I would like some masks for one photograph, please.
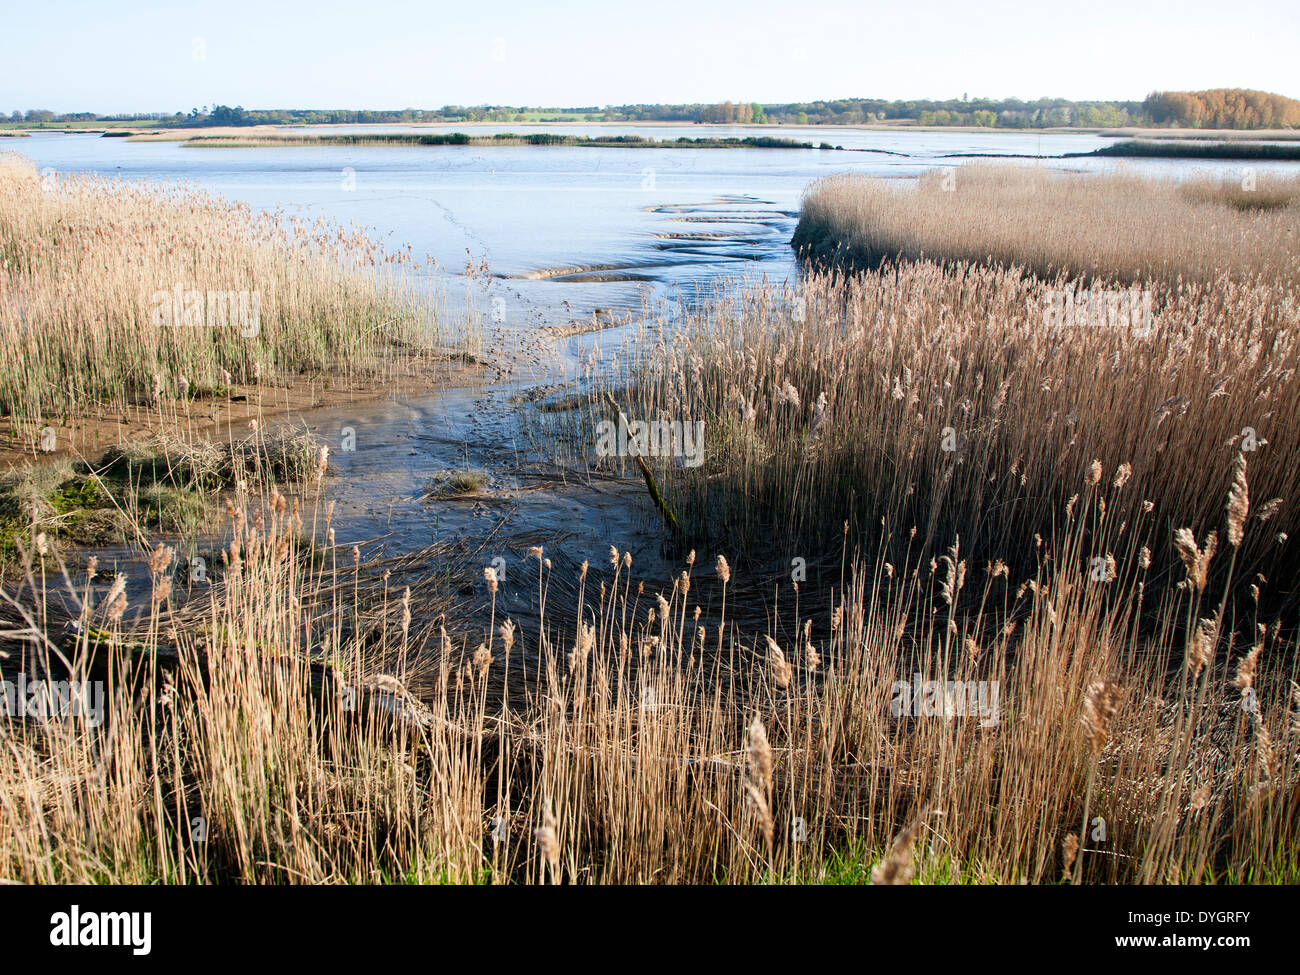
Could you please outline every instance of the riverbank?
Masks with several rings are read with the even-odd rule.
[[[724,149],[745,148],[770,149],[816,149],[814,144],[791,139],[757,136],[729,138],[699,138],[683,137],[661,140],[629,135],[603,137],[536,133],[524,135],[505,133],[488,136],[471,136],[461,132],[429,134],[405,134],[401,133],[337,135],[277,134],[240,135],[232,134],[199,134],[176,140],[153,135],[131,137],[133,141],[183,141],[185,145],[199,147],[242,148],[286,146],[460,146],[481,148],[490,147],[536,146],[550,147]],[[824,142],[820,148],[834,148]]]
[[[0,273],[0,406],[25,449],[77,417],[139,413],[141,407],[176,415],[191,413],[194,401],[228,399],[235,388],[300,384],[304,375],[379,383],[408,363],[455,358],[476,351],[480,324],[471,315],[449,323],[433,296],[414,290],[401,274],[414,260],[408,252],[389,254],[358,230],[255,212],[200,192],[88,176],[43,174],[19,156],[0,157],[0,248],[13,256]]]
[[[951,158],[990,157],[1064,159],[1095,157],[1292,161],[1298,133],[1290,130],[1119,129],[1052,128],[1022,129],[901,124],[788,126],[702,125],[709,135],[690,135],[694,123],[525,122],[517,132],[500,123],[475,122],[459,125],[416,123],[383,126],[347,123],[308,126],[268,125],[217,128],[161,127],[134,130],[124,127],[101,130],[100,135],[135,142],[157,142],[220,148],[319,146],[471,146],[481,148],[530,145],[699,149],[752,148],[838,149],[884,153],[903,158],[913,155],[934,157],[933,151],[906,152],[906,140],[938,136],[976,139],[969,149],[943,154]],[[1063,149],[1069,144],[1058,140],[1084,140],[1096,147],[1085,152],[1042,152],[1044,138]],[[1096,145],[1103,140],[1123,140],[1114,145]]]
[[[1067,153],[1060,158],[1099,157],[1194,159],[1210,159],[1256,161],[1300,161],[1300,144],[1293,144],[1278,137],[1279,141],[1268,143],[1248,143],[1244,141],[1193,141],[1193,136],[1128,140],[1085,153]]]
[[[34,432],[32,424],[11,416],[0,417],[0,470],[67,459],[96,460],[108,448],[161,435],[189,440],[230,441],[247,435],[252,426],[299,421],[316,411],[352,404],[361,405],[396,396],[412,396],[477,384],[500,372],[468,354],[437,360],[395,361],[382,377],[361,378],[336,370],[246,385],[232,384],[217,395],[202,395],[158,407],[146,404],[117,407],[103,406],[91,412],[67,413]]]

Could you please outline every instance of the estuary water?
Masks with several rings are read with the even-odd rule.
[[[130,179],[185,180],[259,208],[297,210],[365,227],[386,245],[437,261],[429,279],[455,302],[466,261],[487,262],[497,284],[498,318],[519,327],[588,317],[594,309],[637,312],[645,299],[673,299],[729,277],[764,275],[779,282],[795,272],[789,243],[803,190],[818,177],[846,171],[905,178],[937,166],[957,166],[983,155],[1016,155],[1023,164],[1075,170],[1117,165],[1109,159],[1023,159],[1091,151],[1116,140],[1091,134],[1056,133],[887,131],[820,126],[799,128],[684,125],[519,125],[469,127],[335,126],[295,131],[402,132],[470,131],[475,135],[543,131],[579,135],[636,135],[659,140],[757,135],[836,145],[844,149],[754,149],[420,146],[201,148],[163,142],[137,142],[91,134],[40,133],[0,144],[59,172],[88,171]],[[1143,159],[1124,162],[1132,168],[1166,174],[1233,169],[1232,163]]]

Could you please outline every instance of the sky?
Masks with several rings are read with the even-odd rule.
[[[117,112],[172,112],[219,104],[258,108],[435,108],[452,103],[551,106],[737,101],[780,103],[849,97],[909,98],[1000,97],[1140,100],[1151,91],[1243,86],[1300,97],[1300,2],[1296,0],[1092,0],[1076,3],[838,0],[556,0],[465,2],[394,0],[225,0],[221,2],[161,3],[126,0],[4,0],[0,15],[0,109]]]

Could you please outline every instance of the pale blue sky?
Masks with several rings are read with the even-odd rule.
[[[1250,87],[1300,97],[1300,4],[1295,0],[1091,0],[1081,3],[836,0],[719,0],[463,2],[392,0],[227,0],[219,3],[8,0],[0,18],[0,110],[46,108],[58,111],[172,111],[222,103],[253,108],[393,108],[472,104],[572,105],[736,100],[778,102],[853,96],[895,98],[994,96],[1142,99],[1152,89]]]

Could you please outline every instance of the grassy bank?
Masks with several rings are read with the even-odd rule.
[[[1300,129],[1231,129],[1209,128],[1151,128],[1133,127],[1129,128],[1099,130],[1098,134],[1107,137],[1119,137],[1137,140],[1175,140],[1180,139],[1226,141],[1285,141],[1300,140]]]
[[[531,146],[611,148],[745,148],[814,149],[814,144],[785,138],[753,136],[749,137],[700,138],[684,137],[661,140],[632,135],[606,136],[582,136],[541,133],[519,135],[504,133],[487,136],[475,136],[460,132],[443,133],[330,134],[324,135],[276,134],[239,135],[232,133],[184,137],[185,145],[203,147],[330,146],[468,146],[478,147]],[[149,135],[147,141],[165,141]],[[820,148],[831,148],[823,143]]]
[[[180,538],[189,543],[216,525],[219,498],[249,476],[280,483],[300,480],[316,466],[320,445],[307,433],[256,434],[215,443],[188,440],[169,434],[114,445],[95,463],[63,459],[11,468],[0,475],[0,573],[8,575],[37,537],[43,538],[39,548],[72,551],[78,546],[149,546],[156,537]]]
[[[1270,142],[1249,143],[1242,141],[1192,141],[1192,135],[1177,137],[1127,140],[1086,153],[1067,153],[1063,158],[1083,156],[1118,157],[1141,157],[1274,161],[1300,161],[1300,145],[1290,144],[1287,136],[1275,135]],[[1239,139],[1249,138],[1249,134],[1243,134]],[[1293,134],[1289,139],[1297,138]]]
[[[857,612],[866,625],[848,644],[867,650],[825,674],[880,690],[890,673],[938,673],[950,680],[993,675],[1017,707],[1010,725],[964,739],[961,721],[876,728],[897,750],[871,753],[872,782],[893,784],[914,774],[944,798],[895,804],[902,847],[930,835],[978,878],[1012,880],[1020,854],[1039,864],[1033,882],[1061,876],[1118,882],[1272,882],[1295,873],[1296,798],[1278,793],[1271,809],[1222,819],[1205,834],[1199,817],[1223,787],[1201,781],[1211,769],[1250,768],[1275,784],[1296,774],[1277,765],[1280,741],[1300,742],[1294,550],[1297,442],[1296,284],[1263,276],[1220,224],[1220,236],[1200,238],[1220,270],[1209,280],[1141,276],[1147,239],[1111,228],[1130,250],[1088,267],[1096,280],[1136,267],[1136,293],[1150,299],[1140,320],[1059,322],[1047,314],[1056,295],[1081,293],[1075,278],[965,261],[902,261],[880,271],[808,274],[794,293],[762,285],[706,305],[671,329],[643,334],[627,371],[605,383],[613,402],[588,400],[587,420],[704,422],[702,464],[652,457],[647,464],[687,546],[728,551],[738,570],[778,594],[749,658],[781,686],[792,643],[814,662],[835,654],[836,627]],[[1215,183],[1168,187],[1106,181],[1101,186],[1142,192],[1151,218],[1157,201],[1267,221],[1270,210],[1245,209]],[[829,649],[815,640],[827,621],[810,610],[812,640],[799,633],[799,606],[838,585],[847,602],[842,620],[831,614]],[[1023,254],[1054,251],[1057,226],[1027,195]],[[1003,227],[1005,208],[949,209],[949,238]],[[1255,814],[1271,820],[1283,844],[1240,848]],[[816,727],[843,728],[889,710],[883,701]],[[919,212],[889,200],[859,212],[888,219]],[[1265,686],[1273,686],[1275,727],[1256,705]],[[999,752],[998,774],[981,778],[986,744]],[[1045,792],[1031,795],[1018,776],[1030,767]],[[1097,185],[1080,179],[1079,194],[1101,206]],[[1124,297],[1097,284],[1098,308]],[[844,568],[842,552],[860,553],[859,575]],[[1081,723],[1071,724],[1060,709],[1073,699]],[[1073,739],[1072,759],[1055,750],[1058,738]],[[1189,843],[1158,866],[1150,856]],[[1246,808],[1268,792],[1249,785]],[[954,838],[973,818],[977,835]],[[598,442],[590,425],[576,439]]]
[[[107,119],[102,118],[93,120],[54,120],[42,122],[5,120],[0,122],[0,132],[17,130],[22,132],[33,131],[91,132],[106,131],[132,131],[159,127],[163,123],[146,120]]]
[[[62,425],[74,416],[137,406],[173,413],[198,396],[225,394],[234,383],[267,382],[315,371],[328,371],[340,382],[389,374],[398,359],[445,357],[472,340],[439,320],[434,303],[409,287],[404,276],[410,255],[386,253],[359,231],[254,211],[195,190],[76,176],[43,176],[22,157],[0,156],[0,410],[23,435],[36,439],[44,425]]]
[[[913,182],[838,175],[814,183],[806,193],[793,244],[804,257],[871,268],[897,258],[996,263],[1021,268],[1047,279],[1060,274],[1126,284],[1145,281],[1213,281],[1221,277],[1295,283],[1300,280],[1300,241],[1293,230],[1300,210],[1300,179],[1249,173],[1239,181],[1190,180],[1180,184],[1121,174],[1079,175],[1018,166],[984,164],[932,171]]]
[[[1106,500],[1105,522],[1090,526],[1091,558],[1135,557],[1141,549],[1175,560],[1174,527],[1189,525],[1199,537],[1221,527],[1224,495],[1239,450],[1249,459],[1262,514],[1258,533],[1242,543],[1241,564],[1272,579],[1289,579],[1297,566],[1288,538],[1295,531],[1300,453],[1294,290],[1277,286],[1150,286],[1152,317],[1144,326],[1052,325],[1044,314],[1063,281],[1042,282],[1010,271],[922,263],[846,278],[811,275],[795,295],[757,287],[716,305],[659,341],[631,367],[620,404],[629,417],[679,417],[706,424],[702,464],[692,468],[668,458],[649,461],[691,544],[742,547],[758,565],[802,555],[810,565],[839,544],[845,524],[849,549],[938,558],[954,536],[975,564],[1003,563],[1025,572],[1059,545],[1058,532],[1069,530],[1091,471],[1124,485]],[[1270,611],[1288,615],[1300,608],[1300,594],[1286,582],[1259,596]],[[1150,583],[1157,595],[1179,580],[1167,572]],[[1234,597],[1250,603],[1248,573]]]

